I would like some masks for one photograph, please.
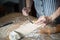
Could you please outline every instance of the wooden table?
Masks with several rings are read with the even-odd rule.
[[[20,13],[13,13],[9,14],[1,18],[0,23],[2,23],[7,22],[12,20],[17,22],[14,23],[10,25],[5,26],[0,28],[0,40],[9,40],[8,37],[9,33],[15,29],[16,29],[21,25],[26,22],[24,21],[27,21],[27,18]],[[30,16],[31,20],[33,21],[38,20],[34,17]],[[17,20],[18,21],[16,21],[16,20]]]
[[[20,26],[22,24],[26,21],[27,21],[27,18],[20,13],[13,13],[9,14],[1,18],[0,19],[0,24],[2,24],[6,22],[8,22],[12,20],[13,21],[14,21],[16,22],[10,25],[5,26],[0,28],[0,39],[2,40],[6,40],[4,39],[9,40],[8,37],[9,33]],[[32,21],[35,20],[36,20],[36,18],[31,16],[30,17]]]

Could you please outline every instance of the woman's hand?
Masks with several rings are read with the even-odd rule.
[[[39,24],[47,24],[53,21],[51,19],[53,18],[46,16],[40,16],[36,22],[34,23]]]
[[[39,25],[42,24],[42,26],[44,26],[41,30],[40,28],[40,33],[45,34],[45,33],[48,34],[55,33],[56,32],[56,28],[55,27],[51,27],[52,25],[51,26],[52,22],[52,18],[48,16],[43,16],[39,17],[39,18],[35,23]],[[48,26],[48,24],[49,24],[49,25]]]
[[[22,10],[22,12],[24,16],[28,16],[30,11],[30,8],[28,7],[24,7]]]

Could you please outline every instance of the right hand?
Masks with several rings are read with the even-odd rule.
[[[53,22],[52,21],[51,19],[53,19],[49,16],[40,16],[36,22],[34,23],[39,24],[45,24],[45,25]]]
[[[24,7],[22,10],[22,12],[24,16],[28,16],[30,11],[30,8],[28,7]]]

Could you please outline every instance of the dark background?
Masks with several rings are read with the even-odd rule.
[[[25,7],[26,3],[25,5],[25,0],[0,0],[0,17],[2,17],[10,13],[15,12],[21,12],[22,8]],[[36,16],[37,15],[35,13],[36,13],[34,6],[34,2],[32,5],[32,8],[30,9],[32,9],[30,13],[33,13],[31,15]],[[35,15],[32,15],[34,14],[35,14]]]

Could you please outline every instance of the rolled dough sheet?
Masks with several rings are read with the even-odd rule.
[[[30,23],[27,23],[20,26],[20,27],[15,30],[16,31],[24,35],[26,35],[39,28],[40,26],[40,29],[42,25],[38,25]]]

